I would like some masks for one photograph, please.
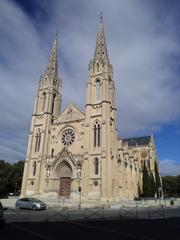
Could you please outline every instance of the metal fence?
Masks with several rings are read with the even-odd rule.
[[[89,221],[96,220],[100,221],[111,220],[122,220],[137,219],[135,220],[142,219],[163,219],[173,217],[180,217],[180,208],[174,207],[148,207],[144,208],[136,206],[137,207],[121,207],[117,209],[113,209],[102,207],[80,209],[74,209],[54,207],[49,207],[48,210],[39,211],[25,210],[19,210],[11,208],[7,209],[4,213],[6,223],[7,222],[42,222],[44,221],[49,222],[56,221],[56,222],[60,221],[64,222],[71,221]]]

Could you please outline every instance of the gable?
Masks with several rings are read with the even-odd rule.
[[[70,121],[83,120],[85,118],[84,113],[83,113],[73,104],[69,104],[64,110],[61,114],[54,122],[55,123],[72,122]]]
[[[66,160],[71,166],[75,165],[75,163],[74,158],[73,158],[71,153],[64,147],[61,151],[57,156],[53,162],[52,165],[54,167],[57,165],[62,165],[60,164],[64,162],[64,159],[66,159]]]

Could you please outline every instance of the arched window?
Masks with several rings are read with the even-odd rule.
[[[46,110],[45,109],[46,101],[46,93],[44,91],[42,99],[42,111]]]
[[[38,133],[36,133],[35,138],[35,152],[37,152],[37,148],[38,140]]]
[[[98,134],[98,143],[97,143],[99,147],[100,145],[100,125],[99,123],[97,128]]]
[[[96,125],[94,125],[94,147],[96,147],[96,137],[97,139],[96,134]]]
[[[97,72],[99,72],[99,63],[96,64],[97,68]]]
[[[55,102],[56,94],[53,95],[52,104],[52,108],[51,113],[54,114],[54,108]]]
[[[101,84],[99,79],[97,79],[96,82],[96,101],[100,101],[101,99]]]
[[[97,157],[94,161],[94,171],[95,175],[98,175],[99,171],[99,161]]]
[[[37,164],[35,160],[33,163],[33,176],[35,176],[37,167]]]
[[[41,132],[39,132],[39,138],[37,150],[39,152],[41,140]]]
[[[52,149],[51,153],[51,157],[55,156],[54,155],[54,149]]]
[[[94,147],[99,147],[101,143],[100,144],[101,140],[101,127],[99,121],[96,121],[94,125]]]
[[[39,128],[38,131],[35,136],[36,140],[35,141],[35,152],[39,152],[41,140],[41,133]]]

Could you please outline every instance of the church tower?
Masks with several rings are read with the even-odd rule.
[[[29,136],[26,159],[23,178],[22,188],[21,195],[37,195],[42,193],[42,180],[44,173],[44,167],[45,161],[47,157],[48,143],[50,132],[50,126],[60,113],[61,101],[61,81],[58,75],[58,67],[57,52],[58,50],[57,35],[54,41],[47,68],[43,75],[40,77],[39,85],[35,99],[34,109],[33,111],[30,131]]]
[[[89,73],[87,87],[87,101],[85,113],[86,115],[86,140],[87,138],[86,147],[86,151],[89,157],[87,161],[85,161],[85,176],[88,176],[84,184],[89,184],[91,187],[84,186],[84,189],[89,189],[89,192],[84,194],[90,198],[106,200],[111,200],[113,188],[112,173],[112,159],[116,153],[116,144],[117,140],[116,121],[115,94],[115,90],[113,78],[113,69],[109,59],[106,43],[102,15],[100,19],[95,50],[94,56],[89,65]]]

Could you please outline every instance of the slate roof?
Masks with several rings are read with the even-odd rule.
[[[130,138],[122,139],[123,143],[128,143],[128,146],[137,146],[148,145],[150,143],[151,137],[152,136],[143,136],[145,137],[140,137]]]

